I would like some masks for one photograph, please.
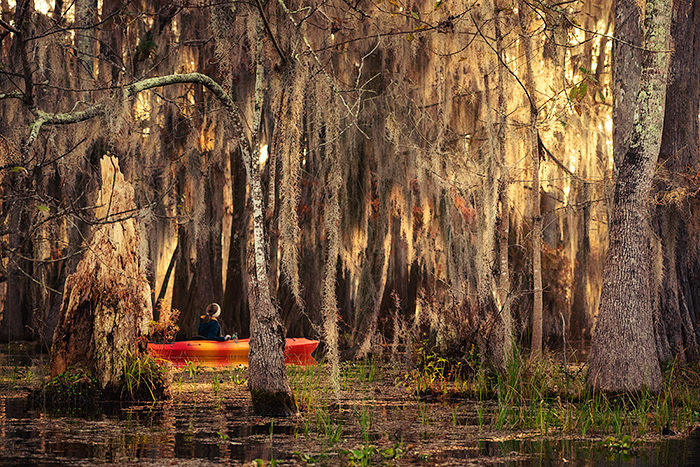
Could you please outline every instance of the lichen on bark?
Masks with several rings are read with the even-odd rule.
[[[661,373],[654,334],[650,287],[651,283],[650,272],[648,209],[651,184],[659,155],[662,133],[670,53],[669,45],[672,4],[671,0],[661,0],[647,3],[645,13],[645,33],[639,92],[637,96],[635,118],[629,145],[620,163],[610,224],[609,248],[603,275],[604,279],[598,318],[592,344],[588,383],[595,390],[614,393],[645,390],[657,393],[661,388]]]

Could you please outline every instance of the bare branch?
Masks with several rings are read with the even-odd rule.
[[[0,26],[1,26],[15,34],[21,34],[21,31],[17,29],[13,26],[6,22],[0,18]]]
[[[223,104],[232,120],[236,137],[249,148],[250,144],[246,137],[240,113],[237,105],[218,83],[208,76],[200,73],[190,73],[186,74],[176,74],[146,79],[130,84],[122,89],[125,98],[132,98],[144,90],[176,84],[184,84],[188,83],[199,84],[207,88]],[[83,110],[64,113],[50,114],[40,110],[36,111],[36,120],[31,124],[30,134],[25,146],[29,148],[34,143],[43,125],[58,125],[78,123],[99,116],[104,115],[107,107],[105,102],[94,104]]]

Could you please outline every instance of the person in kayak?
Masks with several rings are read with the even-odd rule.
[[[198,335],[207,340],[226,341],[231,339],[231,335],[222,336],[221,326],[217,319],[220,315],[221,311],[221,307],[216,303],[212,303],[207,308],[205,314],[200,316],[200,324],[198,330]]]

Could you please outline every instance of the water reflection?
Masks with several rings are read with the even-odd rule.
[[[517,440],[501,442],[481,442],[478,454],[473,450],[464,451],[464,457],[453,451],[453,457],[472,458],[486,457],[495,458],[514,458],[495,463],[496,465],[524,467],[566,466],[589,467],[657,467],[665,466],[694,467],[700,465],[700,434],[692,433],[687,439],[671,439],[641,447],[630,453],[611,452],[600,447],[600,442],[576,440]]]
[[[98,412],[78,417],[73,414],[50,413],[30,405],[25,395],[0,394],[0,465],[50,466],[147,464],[154,466],[201,464],[217,465],[248,464],[255,459],[278,460],[281,465],[305,465],[304,457],[294,451],[319,457],[318,465],[353,465],[345,453],[364,444],[362,431],[354,418],[362,411],[349,409],[340,414],[332,413],[330,419],[342,425],[342,439],[330,447],[321,433],[312,432],[318,421],[312,414],[288,420],[255,417],[251,412],[247,391],[243,389],[223,391],[218,397],[203,396],[201,382],[199,394],[176,397],[170,401],[154,404],[108,405]],[[389,398],[374,402],[372,427],[366,432],[368,442],[379,448],[402,446],[405,454],[398,460],[387,461],[377,453],[371,464],[416,466],[473,464],[521,467],[542,466],[696,466],[700,457],[700,434],[693,433],[686,439],[672,439],[640,446],[631,453],[611,452],[601,447],[600,440],[549,439],[483,440],[479,436],[483,434],[471,415],[456,418],[456,405],[433,403],[422,405],[427,412],[425,426],[416,416],[418,405],[404,398]]]
[[[240,422],[251,419],[249,414],[236,420],[211,406],[200,406],[192,403],[175,406],[172,401],[163,404],[123,408],[115,414],[104,413],[97,418],[77,418],[45,415],[43,411],[32,408],[26,397],[1,397],[0,402],[0,465],[75,465],[81,461],[105,464],[120,464],[151,460],[161,460],[156,465],[170,465],[168,459],[206,460],[214,462],[245,461],[282,455],[270,447],[270,434],[294,434],[294,426],[252,425]],[[240,417],[240,410],[231,410],[234,416]]]

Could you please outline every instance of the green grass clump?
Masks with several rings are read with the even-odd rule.
[[[545,435],[555,433],[578,433],[584,436],[612,434],[617,437],[680,432],[692,429],[700,419],[700,377],[695,369],[689,366],[668,365],[664,372],[663,390],[656,395],[645,391],[620,395],[597,394],[591,391],[586,384],[587,368],[586,364],[564,365],[549,357],[531,361],[516,348],[504,371],[491,369],[482,364],[472,349],[469,355],[460,361],[451,360],[433,353],[419,355],[417,368],[405,374],[399,383],[413,391],[418,401],[435,397],[461,398],[479,401],[494,401],[497,403],[476,409],[480,426],[498,430],[536,430]],[[419,420],[426,421],[419,408]]]
[[[99,404],[101,392],[98,380],[92,373],[84,369],[77,367],[71,367],[67,371],[56,376],[50,379],[43,387],[33,394],[33,401],[42,405],[50,409],[58,408],[92,409]]]
[[[170,387],[172,380],[172,376],[167,365],[145,353],[139,354],[135,356],[128,351],[123,357],[123,377],[124,383],[120,395],[122,399],[133,400],[150,400],[154,401],[158,400],[162,400],[170,397]]]

